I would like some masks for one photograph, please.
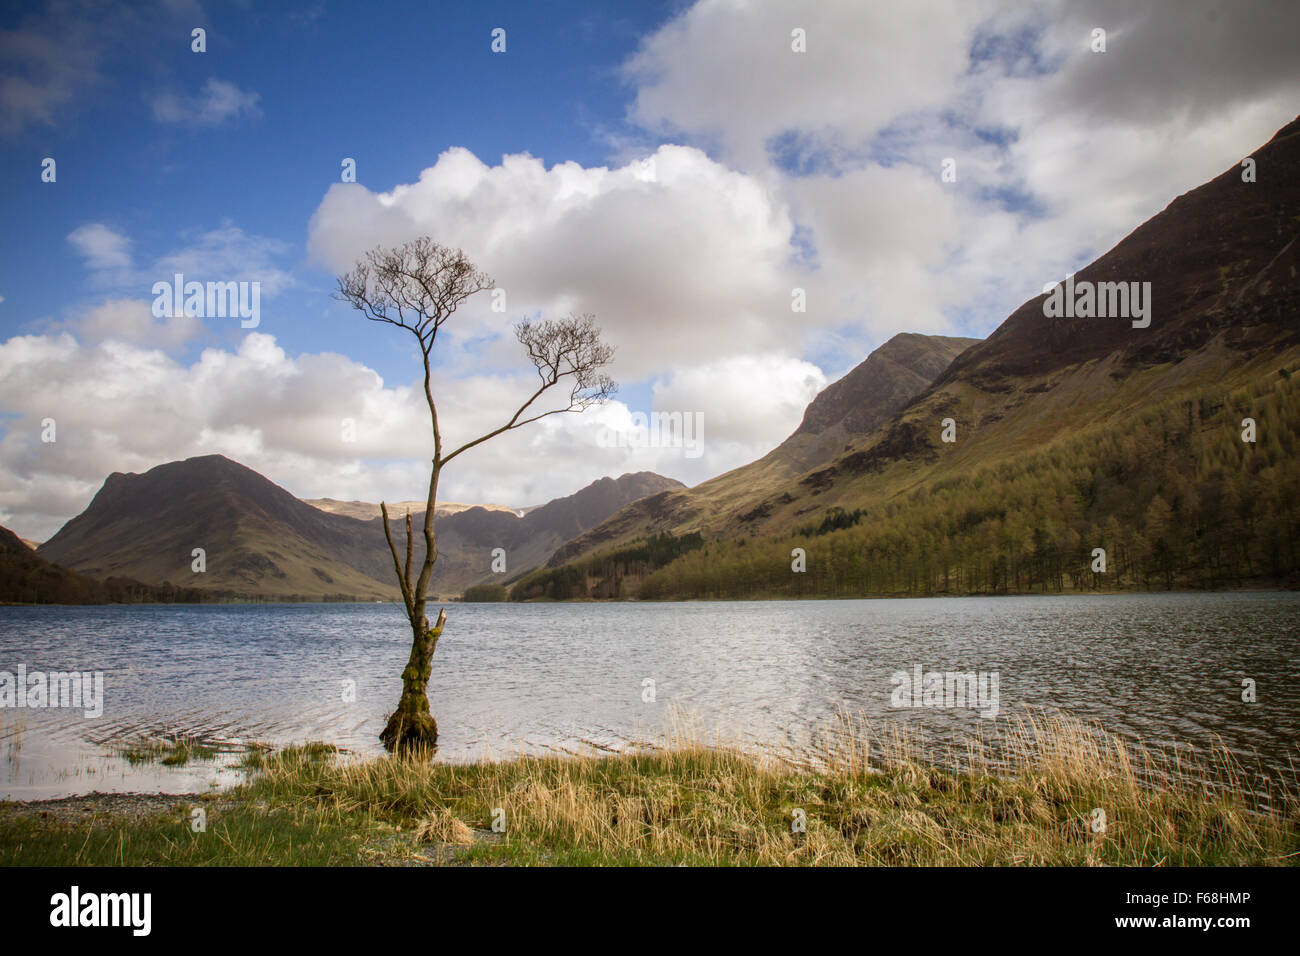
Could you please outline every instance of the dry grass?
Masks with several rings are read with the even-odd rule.
[[[459,765],[412,757],[348,763],[272,757],[248,791],[259,800],[344,820],[359,815],[413,832],[417,841],[465,848],[454,855],[461,862],[604,864],[882,865],[1253,865],[1295,862],[1300,849],[1300,821],[1293,782],[1270,781],[1264,788],[1221,748],[1204,755],[1161,756],[1069,717],[1027,716],[1011,721],[998,744],[973,738],[937,755],[892,724],[877,727],[845,713],[800,755],[783,755],[744,741],[708,740],[695,723],[680,717],[663,738],[614,757],[526,757]],[[506,829],[496,841],[475,840],[475,833],[490,832],[494,819]]]

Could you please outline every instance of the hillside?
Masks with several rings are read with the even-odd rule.
[[[193,589],[153,587],[134,580],[120,578],[98,581],[49,563],[34,552],[28,543],[8,529],[0,527],[0,603],[47,604],[157,603],[162,602],[189,603],[218,598],[225,596]]]
[[[365,520],[307,504],[252,470],[217,454],[157,466],[143,474],[111,474],[87,508],[32,554],[92,579],[129,578],[154,586],[189,587],[259,599],[396,600],[398,593],[380,516]],[[678,482],[646,472],[614,479],[603,478],[576,493],[530,510],[523,517],[511,510],[475,506],[436,518],[439,553],[431,593],[447,599],[480,580],[501,580],[538,566],[559,546],[640,496],[682,486]],[[506,576],[492,572],[492,551],[506,549]],[[195,548],[204,549],[205,571],[192,570]],[[423,560],[423,541],[416,520],[416,561]],[[404,513],[391,510],[399,541]]]
[[[252,596],[314,597],[320,599],[392,599],[398,590],[388,583],[383,556],[368,523],[314,509],[252,470],[217,454],[157,466],[142,475],[115,473],[109,476],[86,510],[66,524],[36,552],[47,559],[94,578],[125,575],[150,583],[222,589]],[[194,548],[204,549],[206,570],[200,573],[192,570]]]
[[[763,458],[693,487],[646,498],[618,512],[611,519],[570,542],[547,562],[554,567],[573,557],[668,530],[685,531],[714,529],[751,522],[764,516],[764,498],[791,479],[834,458],[856,438],[867,435],[930,385],[955,357],[980,340],[902,333],[891,338],[843,377],[819,393],[806,409],[799,428]]]
[[[609,560],[617,549],[655,536],[701,534],[701,546],[677,555],[652,577],[641,596],[977,592],[1072,586],[1214,586],[1226,583],[1293,580],[1297,568],[1296,447],[1300,423],[1293,372],[1300,367],[1300,243],[1300,120],[1251,154],[1265,174],[1246,184],[1237,166],[1176,200],[1075,276],[1074,283],[1150,282],[1149,326],[1136,328],[1129,318],[1051,318],[1040,294],[1016,310],[988,339],[964,351],[926,388],[880,425],[850,439],[834,457],[724,508],[702,509],[660,495],[622,512],[556,554],[550,579],[536,574],[517,595],[611,592],[607,578],[632,571]],[[1085,574],[1094,545],[1121,557],[1101,579]],[[792,573],[790,551],[802,545],[808,553],[808,572]],[[1255,417],[1259,433],[1254,444],[1240,439],[1243,417]],[[943,442],[943,419],[953,419],[956,441]],[[562,576],[570,582],[587,577],[584,587],[550,587]]]
[[[604,477],[571,495],[530,510],[522,518],[510,511],[491,511],[477,506],[437,521],[439,559],[435,569],[434,584],[439,593],[459,593],[476,584],[503,583],[541,565],[566,542],[597,525],[627,505],[645,497],[684,488],[681,482],[646,471],[613,478]],[[492,551],[497,548],[505,549],[506,572],[492,572]]]

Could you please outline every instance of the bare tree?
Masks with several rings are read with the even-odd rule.
[[[402,675],[403,693],[380,738],[389,750],[432,746],[437,740],[437,724],[431,714],[427,692],[433,654],[446,619],[442,608],[432,629],[426,616],[427,594],[437,554],[434,527],[436,496],[442,468],[460,454],[498,435],[552,414],[580,411],[605,401],[617,389],[612,379],[601,370],[611,362],[614,349],[603,342],[592,315],[571,315],[563,320],[523,321],[514,326],[515,336],[524,347],[539,377],[535,389],[502,425],[447,452],[444,448],[431,381],[431,354],[439,329],[464,301],[477,292],[493,288],[493,281],[470,263],[460,249],[449,249],[424,236],[393,249],[379,246],[365,254],[352,271],[339,278],[337,298],[346,301],[372,321],[385,322],[410,331],[419,343],[424,365],[424,391],[432,426],[434,452],[423,526],[425,554],[416,579],[412,579],[413,537],[410,511],[406,515],[405,561],[400,557],[390,529],[386,503],[381,503],[384,528],[413,636],[411,655]],[[538,401],[549,393],[563,395],[567,387],[567,403],[542,410]]]

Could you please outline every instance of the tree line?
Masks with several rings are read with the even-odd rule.
[[[1094,426],[1028,454],[929,482],[905,496],[848,511],[839,506],[791,534],[752,539],[693,541],[676,555],[663,546],[672,536],[658,536],[640,563],[627,561],[637,545],[524,579],[511,597],[686,599],[959,595],[1296,585],[1300,580],[1297,542],[1300,538],[1300,388],[1285,374],[1226,395],[1207,389],[1184,400],[1165,403],[1123,423]],[[804,550],[805,571],[794,571],[796,547]]]

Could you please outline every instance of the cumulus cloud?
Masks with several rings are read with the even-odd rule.
[[[507,155],[498,166],[488,166],[464,148],[449,149],[413,183],[378,195],[358,185],[335,184],[324,198],[311,221],[309,247],[315,257],[336,271],[348,269],[364,250],[378,243],[393,245],[422,234],[461,248],[497,280],[512,314],[592,312],[618,350],[615,373],[638,380],[677,361],[765,351],[796,336],[789,323],[792,225],[785,205],[756,179],[729,169],[697,149],[666,145],[643,159],[617,168],[586,168],[571,162],[549,167],[529,155]]]
[[[1096,256],[1179,194],[1216,175],[1294,116],[1300,85],[1290,41],[1300,27],[1300,10],[1264,2],[1088,0],[1027,5],[988,0],[918,4],[803,4],[790,0],[759,4],[700,0],[645,41],[625,69],[637,89],[630,115],[633,121],[713,147],[731,166],[772,184],[815,259],[828,267],[818,275],[818,297],[876,335],[908,328],[945,332],[959,314],[970,332],[985,334],[1043,283]],[[1107,30],[1107,52],[1094,54],[1089,45],[1094,27]],[[790,30],[806,30],[807,53],[791,52]],[[941,163],[956,160],[957,182],[941,182]]]
[[[121,327],[136,333],[151,317],[134,302],[107,302],[79,333],[16,336],[0,345],[0,403],[11,415],[0,446],[0,523],[42,540],[85,507],[106,476],[113,471],[143,471],[162,462],[217,452],[241,461],[304,497],[411,499],[423,496],[432,444],[420,381],[386,384],[374,370],[339,354],[319,353],[289,356],[270,334],[249,333],[235,350],[208,348],[189,364],[117,333]],[[796,426],[804,406],[826,382],[819,368],[778,354],[735,358],[682,368],[655,385],[654,409],[704,414],[705,428],[700,457],[687,457],[682,446],[628,447],[602,440],[602,432],[627,430],[632,410],[616,401],[583,414],[556,414],[458,456],[445,474],[440,496],[448,500],[493,501],[521,507],[571,493],[601,476],[651,469],[693,483],[758,457],[774,445],[770,424],[783,436]],[[535,384],[529,372],[516,375],[434,375],[446,448],[454,448],[504,423]],[[56,424],[56,442],[40,441],[46,418]],[[93,326],[113,332],[95,342],[85,333]],[[761,397],[753,395],[753,381],[765,383]]]
[[[152,101],[153,116],[158,122],[197,127],[213,127],[245,116],[255,118],[260,115],[260,93],[242,90],[234,83],[210,77],[196,96],[187,96],[168,91],[158,95]]]
[[[947,105],[966,70],[971,33],[994,5],[966,0],[935,3],[804,3],[794,0],[749,4],[726,0],[700,0],[647,39],[624,70],[637,89],[630,116],[639,124],[668,134],[688,133],[718,144],[728,157],[750,168],[761,165],[771,138],[782,135],[816,135],[826,147],[852,148],[900,116]],[[792,33],[803,29],[807,52],[794,52]]]
[[[806,406],[827,383],[823,370],[811,363],[777,353],[757,356],[731,356],[717,361],[678,367],[653,386],[654,407],[660,410],[705,413],[707,440],[747,446],[747,454],[761,448],[752,458],[769,451],[772,435],[777,434],[783,438],[797,427]]]
[[[209,347],[188,365],[157,349],[126,340],[119,330],[137,331],[150,316],[137,311],[139,303],[109,302],[84,324],[113,332],[96,343],[69,333],[13,337],[0,345],[0,404],[10,415],[0,446],[0,523],[42,540],[86,506],[109,472],[145,470],[162,462],[218,452],[247,464],[304,497],[409,499],[423,496],[432,444],[420,382],[386,384],[374,370],[341,355],[325,353],[289,356],[269,334],[249,333],[235,351]],[[771,447],[765,436],[746,423],[744,379],[763,374],[772,384],[760,409],[794,428],[804,404],[822,383],[817,368],[776,358],[731,361],[681,372],[656,389],[655,406],[704,411],[707,426],[702,458],[686,459],[681,448],[608,447],[601,442],[601,428],[621,428],[630,417],[627,407],[617,402],[584,415],[560,414],[500,437],[457,458],[445,474],[442,498],[528,506],[570,493],[601,476],[651,469],[692,481],[742,463]],[[438,374],[434,382],[447,447],[455,447],[500,425],[533,387],[529,376]],[[55,442],[41,441],[45,420],[55,422]]]
[[[109,298],[87,310],[84,316],[67,324],[81,340],[92,343],[115,341],[149,345],[169,349],[183,344],[197,337],[201,331],[201,320],[183,315],[173,315],[158,319],[153,316],[151,303],[143,300]]]

